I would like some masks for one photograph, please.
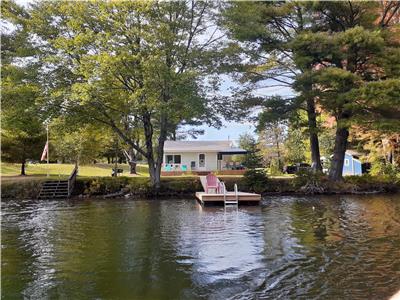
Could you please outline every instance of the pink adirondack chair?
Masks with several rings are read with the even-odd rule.
[[[217,194],[219,191],[219,185],[217,177],[214,174],[210,173],[206,176],[206,193],[209,193],[209,189],[213,189]]]

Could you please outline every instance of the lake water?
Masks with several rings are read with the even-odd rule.
[[[2,203],[2,299],[19,299],[23,297],[34,299],[282,299],[385,299],[400,289],[400,195],[366,196],[266,197],[260,206],[242,206],[238,208],[202,207],[193,199],[153,201],[110,200],[60,201],[8,201]]]

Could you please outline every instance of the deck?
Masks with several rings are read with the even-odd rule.
[[[161,171],[161,176],[180,176],[185,175],[202,176],[206,175],[210,173],[210,171],[197,171],[193,170],[189,171],[174,170],[172,171]],[[219,170],[218,173],[220,175],[242,175],[247,171],[244,169],[240,170]]]
[[[236,201],[237,198],[237,204],[243,203],[252,204],[258,204],[261,200],[261,195],[259,194],[244,192],[237,192],[237,194],[231,190],[226,193],[226,201]],[[196,192],[195,196],[202,205],[209,203],[212,204],[220,204],[220,203],[224,204],[225,200],[224,198],[224,194],[220,193],[208,193],[204,192]],[[200,180],[202,184],[204,190],[205,190],[206,182],[205,176],[200,176]]]

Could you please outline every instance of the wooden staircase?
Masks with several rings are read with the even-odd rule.
[[[60,180],[56,181],[47,181],[43,183],[42,188],[38,197],[38,199],[45,199],[64,198],[68,198],[69,196],[68,184],[68,180]]]
[[[67,180],[57,180],[45,181],[42,186],[41,190],[39,194],[38,199],[64,199],[69,198],[72,193],[75,183],[78,171],[78,167],[76,165],[71,174]]]

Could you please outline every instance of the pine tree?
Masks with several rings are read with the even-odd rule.
[[[252,111],[255,106],[260,110],[270,113],[274,112],[279,115],[286,110],[285,117],[289,117],[286,108],[290,108],[294,114],[297,109],[304,109],[307,113],[307,123],[312,162],[312,167],[317,171],[322,171],[318,138],[317,113],[315,103],[315,97],[311,94],[312,84],[305,84],[302,92],[292,99],[273,97],[272,102],[266,97],[258,96],[259,100],[254,102],[254,97],[248,97],[253,91],[261,87],[274,88],[272,87],[292,89],[296,76],[313,68],[312,64],[299,66],[294,59],[293,50],[291,44],[299,35],[312,25],[312,11],[309,3],[276,1],[240,1],[228,3],[224,16],[224,24],[232,38],[241,42],[237,47],[241,48],[239,59],[233,60],[233,74],[243,74],[239,78],[241,84],[248,83],[249,87],[245,89],[243,98],[244,106],[249,106]],[[259,115],[259,126],[263,126],[261,119],[264,115]],[[245,54],[247,59],[243,59]]]
[[[262,167],[262,158],[260,154],[260,150],[258,147],[256,140],[252,135],[248,134],[244,134],[239,136],[239,146],[243,149],[247,150],[247,152],[244,158],[243,163],[244,166],[249,169],[253,169]]]
[[[315,65],[314,69],[297,76],[295,85],[300,92],[305,86],[312,84],[314,88],[313,92],[320,105],[336,119],[336,126],[335,143],[332,162],[329,176],[333,181],[341,180],[345,152],[347,148],[350,127],[353,123],[372,122],[383,125],[387,122],[391,124],[396,123],[400,112],[398,108],[400,84],[398,68],[393,66],[399,66],[399,40],[395,38],[396,26],[392,27],[388,19],[382,20],[384,16],[379,15],[378,3],[368,2],[342,2],[338,3],[324,2],[319,2],[313,7],[315,22],[314,28],[298,36],[292,44],[297,65]],[[400,2],[390,9],[384,18],[396,13],[400,6]]]

